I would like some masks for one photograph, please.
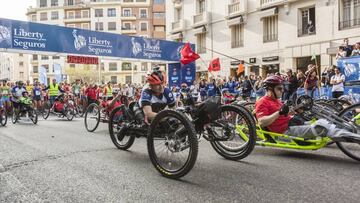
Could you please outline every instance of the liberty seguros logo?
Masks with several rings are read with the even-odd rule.
[[[11,32],[9,28],[4,26],[0,26],[0,43],[4,42],[2,41],[6,41],[10,42],[11,40]]]
[[[73,30],[72,35],[73,33],[74,41],[74,46],[77,51],[79,51],[81,48],[86,47],[87,43],[85,37],[80,35],[77,35],[77,30]]]

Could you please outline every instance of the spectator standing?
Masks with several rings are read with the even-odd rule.
[[[360,42],[356,43],[353,50],[351,55],[352,57],[355,56],[360,56]]]
[[[285,89],[283,97],[283,100],[288,100],[293,99],[293,96],[296,92],[298,88],[298,82],[297,78],[294,73],[293,75],[292,69],[288,69],[286,73],[287,77],[287,79],[286,77],[287,83],[285,85]]]
[[[348,38],[345,38],[343,42],[342,48],[343,46],[345,53],[346,51],[346,55],[343,57],[349,57],[351,56],[353,47],[350,45],[349,46],[349,42]]]
[[[347,57],[347,51],[344,50],[346,49],[342,46],[341,45],[338,49],[338,53],[336,55],[336,59],[344,58]]]
[[[333,85],[332,90],[332,97],[334,98],[338,98],[344,94],[344,87],[345,77],[344,75],[340,73],[340,71],[338,67],[336,67],[335,70],[335,75],[331,77],[331,82],[329,82]]]

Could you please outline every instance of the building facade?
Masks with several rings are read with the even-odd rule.
[[[223,76],[235,76],[240,59],[246,62],[245,75],[252,73],[264,76],[268,73],[283,72],[287,69],[304,70],[310,62],[315,64],[315,60],[311,60],[312,56],[316,56],[316,62],[323,68],[336,63],[335,58],[338,46],[342,44],[344,38],[349,38],[349,45],[360,41],[360,0],[226,0],[222,1],[210,0],[171,0],[166,4],[167,38],[172,40],[195,43],[202,60],[197,61],[197,75],[207,75],[207,68],[211,59],[219,57],[221,62],[222,69],[219,74]]]
[[[20,81],[25,81],[29,79],[29,64],[28,55],[24,54],[8,53],[0,53],[0,80],[3,81],[17,81],[22,80]]]
[[[152,38],[165,39],[166,35],[165,28],[165,0],[67,0],[37,0],[37,6],[34,8],[29,8],[27,14],[29,21],[83,29],[95,30],[102,32],[107,32]],[[141,61],[109,60],[100,56],[100,65],[94,65],[68,64],[65,58],[60,56],[48,56],[32,55],[31,60],[32,69],[31,76],[35,81],[38,77],[38,69],[42,66],[48,70],[48,80],[54,79],[53,64],[59,64],[62,68],[62,73],[66,75],[76,69],[87,70],[94,74],[94,80],[89,82],[98,82],[99,78],[103,82],[111,81],[115,83],[140,83],[144,81],[146,72],[150,70],[152,63]],[[72,81],[79,78],[74,76],[69,78]]]

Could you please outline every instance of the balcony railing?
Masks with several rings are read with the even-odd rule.
[[[271,6],[281,4],[287,2],[284,0],[260,0],[260,6],[263,7]]]
[[[298,32],[298,37],[305,36],[314,35],[316,34],[316,30],[314,29],[315,30],[311,30],[307,28],[301,28],[303,29],[299,29]]]
[[[121,30],[129,31],[130,30],[136,30],[136,26],[131,26],[129,27],[121,27]]]
[[[263,37],[263,41],[264,43],[269,42],[273,42],[278,40],[278,34],[271,34],[269,35],[264,35]]]
[[[120,16],[123,17],[135,17],[136,19],[136,14],[124,14],[124,13]]]
[[[354,19],[345,21],[341,21],[339,24],[339,30],[349,29],[351,28],[360,27],[360,18],[358,19]]]

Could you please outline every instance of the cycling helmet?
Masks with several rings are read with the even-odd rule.
[[[22,92],[22,96],[26,95],[24,94],[29,94],[27,93],[29,92],[26,91]]]
[[[281,76],[275,75],[273,75],[268,77],[263,81],[263,85],[265,89],[266,89],[270,87],[272,88],[278,85],[280,85],[284,84],[284,80]]]
[[[166,77],[164,73],[158,69],[155,68],[152,72],[147,78],[147,82],[152,85],[158,85],[166,83]]]

